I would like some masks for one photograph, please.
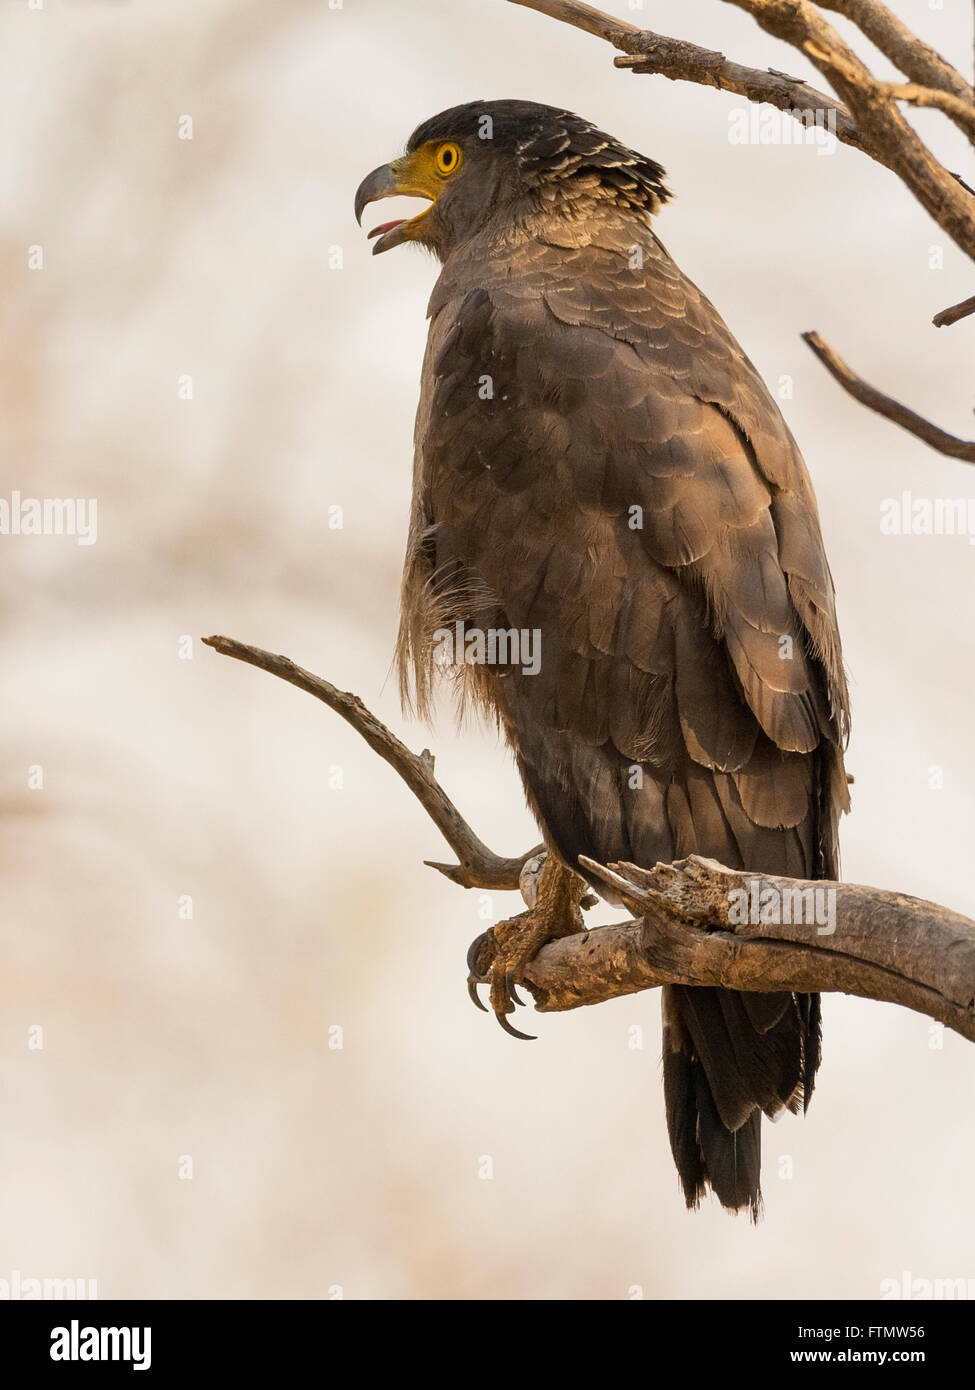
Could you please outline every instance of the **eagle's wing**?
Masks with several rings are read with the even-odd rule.
[[[529,797],[551,842],[573,867],[579,855],[651,865],[696,851],[735,867],[808,878],[837,874],[836,822],[848,799],[842,757],[848,709],[831,582],[810,482],[795,442],[760,378],[712,307],[654,241],[645,266],[635,269],[613,251],[535,248],[536,264],[481,279],[476,288],[445,284],[436,295],[418,424],[414,523],[405,586],[401,653],[422,691],[428,679],[430,628],[457,621],[536,631],[541,641],[539,673],[481,671],[479,693],[498,710],[516,754]],[[819,1049],[804,1032],[810,1005],[783,995],[739,997],[690,990],[670,995],[671,1052],[687,1074],[670,1080],[671,1135],[690,1199],[708,1177],[727,1201],[739,1180],[715,1175],[722,1156],[700,1136],[716,1118],[733,1141],[732,1167],[748,1166],[741,1149],[758,1145],[756,1105],[771,1112],[810,1091]],[[788,1054],[755,1070],[756,1038],[771,1047],[778,1031]],[[705,1112],[700,1066],[704,1066],[717,1117]]]
[[[835,821],[846,794],[839,753],[846,729],[847,705],[831,582],[809,479],[797,447],[763,383],[712,307],[661,252],[669,277],[647,276],[627,306],[616,256],[527,300],[502,287],[472,290],[460,304],[446,300],[434,326],[418,430],[417,519],[403,633],[421,666],[427,658],[430,614],[420,623],[423,599],[441,593],[437,622],[490,615],[490,603],[450,605],[451,594],[493,597],[499,622],[541,633],[541,668],[536,676],[513,670],[490,688],[508,719],[531,797],[565,858],[664,860],[694,850],[761,871],[824,876],[835,871]],[[631,787],[630,765],[644,767],[643,787]]]

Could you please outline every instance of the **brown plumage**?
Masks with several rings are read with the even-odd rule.
[[[460,621],[467,629],[516,628],[540,633],[541,661],[537,675],[512,666],[460,667],[464,692],[496,715],[515,753],[529,799],[550,844],[574,868],[579,856],[649,865],[697,852],[737,868],[809,878],[837,876],[837,817],[848,805],[842,755],[848,705],[832,593],[811,483],[796,444],[768,390],[713,307],[677,267],[652,230],[651,217],[667,197],[661,168],[566,112],[517,101],[458,107],[419,127],[393,174],[435,202],[420,218],[385,231],[377,249],[411,238],[434,248],[444,264],[433,295],[417,422],[413,514],[405,569],[399,658],[405,698],[424,713],[434,687],[433,633]],[[808,1105],[819,1060],[819,996],[751,995],[678,987],[664,990],[664,1079],[669,1135],[687,1203],[695,1206],[709,1184],[728,1208],[759,1211],[760,1116]],[[459,152],[441,183],[416,171],[446,144]],[[362,185],[371,200],[385,170]]]

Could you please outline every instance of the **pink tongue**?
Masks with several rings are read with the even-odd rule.
[[[378,226],[368,233],[367,239],[371,239],[384,234],[396,227],[403,224],[406,219],[397,219]]]

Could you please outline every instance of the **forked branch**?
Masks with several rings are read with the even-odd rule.
[[[547,944],[527,967],[524,979],[540,1011],[563,1011],[671,983],[718,986],[741,991],[837,991],[911,1007],[975,1042],[975,923],[941,906],[888,891],[851,884],[803,881],[731,870],[709,860],[693,857],[651,869],[583,862],[590,873],[604,881],[636,916],[635,920],[576,933]],[[435,779],[431,754],[414,754],[352,694],[342,691],[283,657],[220,635],[202,639],[218,652],[262,669],[310,693],[344,718],[405,781],[458,856],[458,866],[432,864],[461,886],[501,889],[518,888],[522,872],[536,879],[538,847],[508,860],[493,854],[478,838]]]
[[[460,886],[501,890],[518,888],[523,863],[544,848],[541,844],[514,859],[497,856],[479,839],[448,797],[434,775],[434,758],[427,749],[415,755],[365,707],[357,695],[342,691],[293,663],[289,658],[217,634],[201,640],[220,653],[266,671],[315,696],[352,726],[373,750],[397,772],[427,812],[457,856],[459,863],[454,865],[425,861]]]
[[[975,142],[975,91],[947,60],[923,42],[879,0],[725,0],[750,14],[763,30],[786,43],[815,66],[834,90],[829,95],[779,70],[750,68],[727,59],[722,53],[647,30],[576,0],[509,0],[603,39],[624,53],[614,63],[640,74],[653,74],[721,89],[780,109],[807,127],[810,110],[845,144],[852,146],[893,172],[948,236],[975,261],[975,195],[964,179],[944,167],[905,118],[898,103],[936,109]],[[815,333],[803,335],[833,376],[857,400],[911,432],[939,452],[969,462],[975,461],[975,445],[947,433],[857,377]],[[823,11],[843,15],[904,74],[906,82],[880,80],[824,16]],[[975,312],[975,297],[937,313],[932,322],[945,327]]]

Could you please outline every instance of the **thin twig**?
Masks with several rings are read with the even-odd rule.
[[[952,93],[914,83],[901,84],[895,83],[879,83],[878,90],[895,100],[905,101],[917,107],[928,107],[937,109],[948,115],[967,135],[975,144],[975,106]]]
[[[629,44],[639,40],[645,32],[635,25],[577,0],[510,0],[515,4],[522,5],[608,41],[625,52],[637,52]]]
[[[970,108],[975,107],[975,92],[962,75],[935,50],[921,40],[879,0],[817,0],[820,8],[838,13],[852,21],[881,52],[913,82],[952,93]]]
[[[685,80],[740,95],[754,103],[766,103],[788,114],[805,127],[809,111],[821,116],[839,141],[862,151],[864,147],[862,135],[846,107],[833,96],[824,93],[798,79],[774,69],[753,69],[729,60],[723,54],[650,32],[644,36],[647,42],[640,53],[616,58],[613,65],[641,74],[657,74],[676,81]]]
[[[934,316],[932,321],[935,326],[948,326],[970,315],[975,313],[975,295],[943,310]]]
[[[729,60],[723,53],[637,27],[606,14],[576,0],[510,0],[608,41],[627,56],[615,58],[614,65],[641,74],[660,75],[675,81],[686,81],[733,93],[757,103],[767,103],[791,115],[805,125],[805,111],[823,112],[838,140],[857,149],[864,149],[861,135],[847,108],[833,96],[823,93],[803,81],[774,69],[755,69]]]
[[[231,657],[273,674],[317,698],[350,724],[376,753],[394,769],[412,791],[458,857],[458,865],[424,861],[460,886],[501,890],[518,889],[522,865],[545,846],[538,846],[516,858],[503,858],[494,854],[477,836],[443,790],[433,773],[434,760],[427,750],[416,756],[369,711],[357,695],[339,690],[325,680],[301,668],[285,656],[277,655],[224,636],[209,636],[201,640],[221,654]]]
[[[969,257],[975,259],[975,209],[971,197],[953,175],[939,163],[898,109],[895,101],[860,59],[809,0],[727,0],[750,14],[765,31],[806,55],[833,86],[861,130],[866,153],[896,174],[930,215]]]
[[[944,431],[899,402],[871,386],[856,374],[815,331],[800,335],[834,378],[852,397],[870,409],[899,425],[942,454],[975,464],[975,443],[960,439]]]
[[[734,91],[754,102],[768,102],[782,110],[801,112],[803,107],[835,112],[836,136],[841,142],[856,147],[896,174],[937,224],[970,257],[975,260],[975,202],[965,181],[941,165],[903,116],[896,103],[929,88],[949,92],[953,99],[940,105],[971,134],[973,123],[964,90],[945,76],[952,71],[946,62],[909,71],[915,85],[879,82],[809,0],[725,0],[750,13],[761,27],[814,62],[838,95],[829,97],[772,69],[765,73],[728,62],[722,54],[638,28],[577,0],[509,0],[602,38],[629,56],[615,61],[639,73],[655,73]]]

